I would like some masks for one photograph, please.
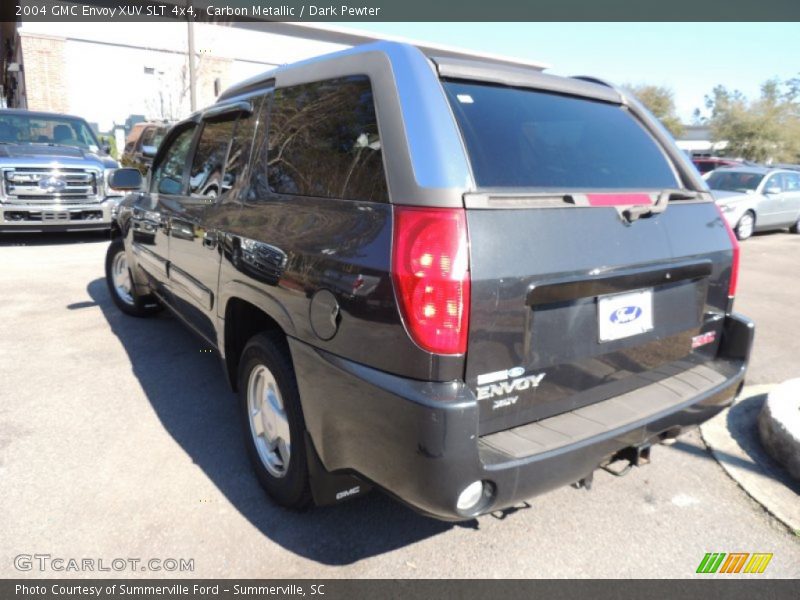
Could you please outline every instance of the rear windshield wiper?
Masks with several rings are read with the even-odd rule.
[[[647,217],[664,212],[669,202],[675,200],[690,200],[698,198],[698,193],[692,190],[678,189],[668,189],[660,191],[654,204],[644,205],[636,205],[625,208],[620,214],[630,223],[640,218]]]

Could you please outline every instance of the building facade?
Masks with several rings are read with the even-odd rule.
[[[118,143],[134,123],[145,120],[172,122],[212,103],[227,86],[280,65],[374,41],[379,38],[373,34],[318,24],[263,22],[231,23],[193,23],[169,21],[154,23],[94,22],[45,22],[3,23],[0,27],[3,46],[3,95],[6,106],[73,114],[83,117],[101,133],[115,132]],[[500,64],[521,66],[542,70],[545,65],[501,56],[473,53],[457,48],[404,39],[440,56],[477,57]],[[188,58],[191,38],[194,46],[195,102],[192,107]]]

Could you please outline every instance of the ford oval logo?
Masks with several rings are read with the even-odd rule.
[[[611,313],[610,318],[610,322],[617,324],[623,324],[632,322],[639,318],[642,314],[642,309],[637,306],[626,306],[618,309]]]
[[[43,190],[50,193],[59,192],[63,191],[66,187],[66,182],[62,178],[55,176],[50,176],[40,179],[39,183],[39,187]]]

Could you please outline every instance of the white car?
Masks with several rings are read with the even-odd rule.
[[[792,233],[800,233],[800,172],[764,167],[731,167],[714,170],[705,178],[717,203],[721,208],[726,219],[735,232],[739,240],[746,240],[756,231],[763,231],[789,228]]]

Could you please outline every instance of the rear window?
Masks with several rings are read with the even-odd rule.
[[[708,161],[695,161],[694,163],[696,167],[701,174],[704,174],[708,172],[713,170],[721,165]]]
[[[523,89],[451,81],[443,83],[466,144],[476,182],[481,187],[501,187],[637,189],[660,189],[676,187],[677,181],[669,162],[653,139],[624,108],[606,103]]]
[[[758,173],[742,171],[716,170],[707,178],[707,183],[710,188],[714,190],[725,191],[744,192],[756,190],[765,175]]]

